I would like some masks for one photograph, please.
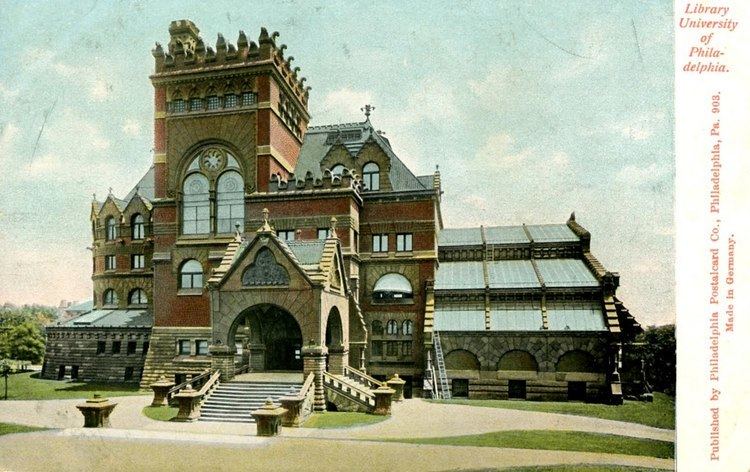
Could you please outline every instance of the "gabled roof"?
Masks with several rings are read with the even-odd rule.
[[[333,146],[339,143],[345,147],[349,154],[356,158],[363,147],[370,140],[377,144],[390,159],[390,166],[389,177],[393,191],[424,190],[433,188],[432,182],[427,183],[427,177],[432,178],[431,176],[416,177],[398,157],[391,147],[389,141],[376,131],[368,119],[364,122],[339,124],[311,127],[306,132],[294,174],[300,177],[304,176],[309,172],[316,178],[322,178],[323,174],[320,164]]]
[[[123,200],[115,197],[110,192],[104,201],[98,201],[95,197],[92,201],[92,217],[96,217],[104,206],[107,200],[112,200],[116,207],[120,213],[124,212],[127,206],[131,204],[134,198],[139,198],[150,211],[153,206],[151,202],[154,198],[154,169],[152,165],[149,169],[134,187],[130,191]]]
[[[239,236],[229,243],[221,262],[207,282],[212,285],[220,285],[241,261],[243,257],[254,244],[260,236],[267,237],[273,240],[284,253],[300,270],[311,283],[318,284],[329,284],[331,271],[335,263],[339,264],[339,271],[342,272],[342,260],[339,242],[337,238],[330,237],[324,240],[306,240],[284,241],[278,238],[274,231],[259,231],[250,239],[240,240]],[[342,276],[343,289],[346,294],[346,278]]]

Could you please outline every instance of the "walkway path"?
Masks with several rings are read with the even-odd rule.
[[[394,404],[392,417],[374,425],[342,429],[284,428],[282,438],[262,439],[255,436],[255,425],[202,422],[192,423],[175,423],[150,420],[141,414],[142,408],[150,403],[150,395],[113,398],[118,404],[111,417],[112,429],[82,429],[82,416],[75,407],[81,400],[23,401],[0,402],[0,421],[52,428],[57,430],[29,434],[0,436],[0,450],[10,450],[22,453],[0,457],[0,470],[43,470],[46,463],[60,454],[66,458],[58,470],[85,470],[95,464],[97,469],[126,470],[138,468],[142,470],[174,469],[184,467],[216,466],[215,470],[226,470],[244,461],[256,468],[265,468],[283,456],[287,462],[280,470],[298,470],[309,464],[311,447],[322,462],[319,466],[332,470],[393,469],[397,458],[400,470],[448,470],[458,468],[482,468],[503,466],[587,463],[606,463],[661,468],[673,468],[672,460],[620,455],[572,452],[400,444],[366,441],[370,439],[467,435],[503,430],[536,429],[586,431],[674,441],[674,431],[602,419],[547,413],[432,403],[414,399]],[[44,449],[40,452],[38,439],[44,441]],[[161,444],[169,441],[168,449]]]

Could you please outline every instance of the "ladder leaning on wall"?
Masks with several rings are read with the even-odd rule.
[[[435,364],[437,368],[438,385],[439,397],[443,399],[451,399],[451,394],[448,382],[442,348],[439,333],[435,330],[433,333],[433,343],[435,354]]]

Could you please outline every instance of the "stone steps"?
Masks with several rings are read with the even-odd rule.
[[[298,393],[302,386],[301,383],[249,381],[231,381],[219,384],[207,397],[201,407],[201,414],[199,421],[229,422],[240,423],[254,423],[255,421],[250,412],[263,406],[269,397],[278,404],[280,397]]]

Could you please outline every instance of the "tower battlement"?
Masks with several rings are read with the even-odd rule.
[[[152,52],[155,59],[155,78],[168,77],[180,72],[202,72],[237,68],[243,66],[271,64],[302,103],[306,105],[311,87],[304,85],[306,78],[299,75],[300,67],[292,67],[293,56],[284,57],[285,44],[277,45],[279,32],[270,33],[262,26],[257,42],[249,41],[244,31],[239,31],[236,45],[228,42],[223,35],[219,33],[214,47],[208,45],[200,35],[200,30],[192,21],[184,19],[172,21],[169,28],[170,38],[166,52],[161,44],[157,42]]]

